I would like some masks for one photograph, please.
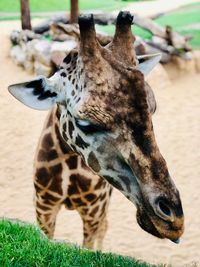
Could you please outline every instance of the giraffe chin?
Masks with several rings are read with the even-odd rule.
[[[184,230],[183,227],[178,228],[172,224],[166,222],[161,219],[157,218],[156,215],[149,215],[147,211],[146,213],[145,210],[138,207],[136,216],[137,220],[138,223],[143,230],[154,236],[158,238],[163,239],[167,238],[168,239],[174,243],[179,244],[180,242],[180,237],[183,233]]]
[[[140,227],[145,231],[151,234],[156,237],[161,238],[163,238],[161,234],[159,233],[154,225],[150,219],[149,216],[144,213],[141,213],[140,209],[138,207],[137,212],[136,216],[137,220],[137,221]]]

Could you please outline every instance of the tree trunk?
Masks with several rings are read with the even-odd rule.
[[[70,23],[77,23],[78,21],[79,8],[78,5],[78,0],[70,0],[71,5],[70,6]]]
[[[29,5],[29,0],[20,0],[21,8],[21,21],[22,29],[24,30],[26,29],[31,30],[32,26],[31,28],[30,10]]]

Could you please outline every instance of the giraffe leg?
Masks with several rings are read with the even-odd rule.
[[[104,238],[107,230],[107,225],[108,225],[106,216],[103,218],[99,218],[99,220],[95,220],[87,219],[82,218],[83,222],[83,236],[84,234],[83,245],[84,247],[90,249],[96,249],[100,250],[102,249],[103,241]]]
[[[96,249],[98,250],[102,250],[103,246],[103,241],[107,231],[108,227],[108,221],[106,216],[104,219],[103,219],[98,232],[96,242]]]
[[[90,249],[93,249],[94,248],[95,238],[95,231],[93,230],[96,230],[91,228],[93,228],[91,224],[90,220],[84,220],[83,218],[83,237],[84,235],[83,243],[83,247]]]
[[[110,202],[110,198],[112,193],[112,187],[109,187],[109,191],[108,189],[106,193],[106,198],[105,202],[101,205],[101,222],[98,228],[98,231],[96,239],[96,249],[98,250],[102,250],[103,246],[103,241],[107,231],[108,227],[108,222],[107,217],[108,207]]]
[[[39,199],[36,197],[35,205],[36,209],[36,216],[37,222],[39,226],[49,239],[52,239],[54,235],[56,219],[58,213],[60,209],[61,205],[60,203],[49,204],[49,200],[44,198],[39,198]]]
[[[103,240],[105,236],[107,229],[108,224],[107,221],[107,212],[110,198],[104,200],[104,202],[97,202],[95,206],[90,206],[86,208],[85,207],[80,210],[78,210],[83,222],[83,235],[84,237],[83,242],[83,246],[89,249],[96,249],[101,250],[102,248]]]
[[[49,238],[53,238],[55,227],[56,218],[57,214],[60,209],[62,202],[64,193],[62,187],[63,178],[62,175],[63,171],[63,167],[61,159],[57,156],[53,139],[49,132],[44,132],[41,138],[40,144],[42,148],[37,151],[36,157],[36,161],[34,165],[34,177],[35,197],[35,201],[36,215],[38,223],[41,228],[44,232]]]
[[[54,234],[56,219],[58,212],[60,209],[62,202],[61,181],[60,176],[56,175],[58,173],[52,172],[52,167],[51,169],[47,167],[45,168],[43,167],[39,169],[36,169],[34,181],[35,193],[35,200],[36,216],[38,224],[43,231],[48,237],[48,238],[52,239]]]

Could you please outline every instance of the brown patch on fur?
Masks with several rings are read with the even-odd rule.
[[[69,197],[68,197],[64,200],[64,204],[65,204],[67,208],[71,210],[71,209],[75,209],[73,207],[73,205]]]
[[[94,188],[94,190],[97,190],[105,186],[105,182],[106,184],[105,180],[104,180],[101,178],[100,177],[97,183]]]
[[[101,210],[100,218],[105,212],[105,210],[107,203],[107,202],[105,202],[102,207]]]
[[[95,222],[95,223],[90,224],[93,226],[98,226],[99,222]]]
[[[110,176],[107,175],[103,177],[112,185],[116,188],[121,191],[123,191],[123,188],[119,181],[115,180]]]
[[[46,162],[51,161],[55,159],[58,158],[58,155],[56,150],[54,149],[52,149],[48,151],[46,151],[42,149],[40,149],[38,155],[37,159],[39,160],[37,161],[48,161]]]
[[[88,158],[88,164],[95,172],[99,172],[101,169],[100,165],[97,158],[96,159],[96,154],[95,156],[94,152],[90,152]]]
[[[87,214],[88,210],[88,208],[81,207],[79,210],[80,214],[82,215]]]
[[[41,204],[44,204],[39,202],[39,201],[36,201],[36,207],[40,208],[42,210],[46,211],[52,209],[49,207],[47,207]]]
[[[98,211],[99,210],[99,206],[95,206],[97,207],[93,208],[89,215],[92,217],[94,217]]]
[[[86,239],[89,235],[87,232],[84,232],[84,236]]]
[[[42,146],[44,150],[50,150],[50,148],[52,148],[54,144],[53,141],[51,134],[52,133],[49,133],[45,135],[42,140]]]
[[[36,178],[36,181],[40,184],[44,186],[48,186],[47,185],[49,182],[50,178],[48,170],[44,167],[37,169],[35,174]]]
[[[59,145],[63,153],[63,154],[67,154],[72,152],[72,150],[69,146],[63,139],[61,135],[57,124],[55,126],[55,131],[57,139],[59,143]]]
[[[36,208],[36,211],[37,221],[42,214],[40,213],[42,212],[39,212]]]
[[[92,193],[88,193],[90,194],[85,195],[85,199],[88,201],[93,201],[96,197],[96,195]]]
[[[106,192],[102,195],[101,195],[100,199],[101,201],[105,199],[107,194],[107,192]]]
[[[76,169],[77,167],[77,159],[78,159],[77,155],[74,155],[70,156],[66,161],[66,163],[71,171],[71,169]]]
[[[45,193],[42,197],[42,198],[45,202],[45,204],[52,204],[52,201],[54,203],[60,200],[60,198],[54,196],[47,192],[45,192]]]
[[[61,165],[60,163],[56,165],[49,168],[51,175],[52,179],[51,184],[49,188],[49,189],[62,195],[63,191],[62,190],[62,175],[61,177],[62,169],[62,163]]]
[[[71,139],[73,137],[74,127],[73,123],[70,121],[68,123],[68,129],[70,137]]]
[[[81,207],[79,206],[83,206],[87,204],[79,197],[76,198],[71,198],[72,202],[74,202],[77,206]]]
[[[38,196],[42,190],[34,181],[35,192],[36,190],[36,196]],[[38,183],[38,180],[39,179],[35,178],[37,181]]]
[[[79,194],[80,193],[79,190],[78,186],[76,182],[72,181],[72,179],[70,179],[71,181],[71,183],[68,187],[68,194],[69,196]]]
[[[112,186],[109,191],[109,196],[111,196],[113,190]]]
[[[82,192],[86,192],[89,191],[91,184],[91,179],[89,179],[82,175],[78,174],[74,175],[76,174],[72,174],[70,177],[71,185],[74,185],[72,186],[76,185]]]

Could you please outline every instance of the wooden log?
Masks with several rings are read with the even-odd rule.
[[[28,29],[26,30],[31,30],[32,27],[31,26],[30,10],[29,5],[29,0],[20,0],[21,14],[21,21],[22,29],[24,30]]]
[[[53,40],[60,41],[64,41],[70,39],[68,38],[75,39],[77,41],[79,41],[80,31],[79,33],[79,28],[77,24],[70,24],[56,23],[52,23],[50,27],[50,32],[53,37]]]
[[[70,23],[73,24],[78,22],[78,18],[79,10],[78,0],[70,0]]]

